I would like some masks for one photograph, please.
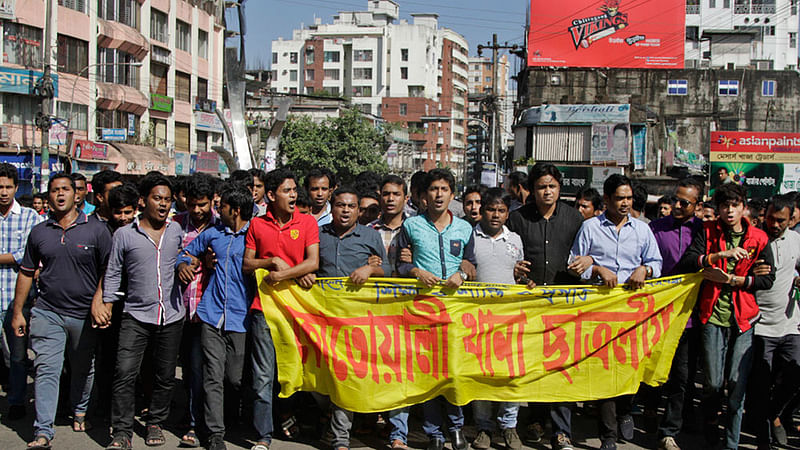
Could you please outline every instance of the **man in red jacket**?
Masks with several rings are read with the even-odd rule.
[[[754,275],[753,266],[758,259],[773,267],[773,259],[765,232],[751,225],[743,215],[746,204],[746,190],[738,183],[727,183],[717,188],[712,199],[720,214],[716,221],[706,222],[695,236],[692,244],[680,262],[690,271],[704,269],[704,281],[698,300],[698,311],[702,323],[703,365],[705,375],[703,407],[706,423],[705,430],[707,443],[714,445],[719,439],[718,416],[724,396],[724,378],[726,364],[731,368],[727,380],[727,404],[728,416],[725,425],[725,441],[722,448],[735,450],[738,446],[747,380],[752,362],[752,350],[753,324],[759,319],[759,311],[753,292],[771,288],[775,278],[773,269],[766,275]]]

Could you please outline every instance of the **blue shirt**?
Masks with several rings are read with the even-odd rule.
[[[35,210],[22,206],[14,199],[7,216],[0,215],[0,254],[11,254],[17,264],[0,265],[0,311],[8,311],[13,301],[15,293],[15,287],[18,270],[18,266],[22,263],[28,236],[34,226],[44,221],[45,217],[38,214]]]
[[[644,264],[652,269],[652,278],[661,276],[662,258],[655,237],[648,224],[633,218],[629,215],[627,221],[617,234],[616,225],[603,214],[584,221],[580,229],[570,252],[570,260],[578,256],[592,256],[594,264],[608,269],[615,273],[620,283],[626,283],[635,269]],[[584,280],[590,280],[592,272],[591,267],[580,276]]]
[[[239,332],[247,332],[246,318],[254,293],[252,280],[244,275],[242,267],[246,236],[249,227],[249,223],[236,232],[220,223],[203,231],[186,247],[185,251],[198,259],[210,248],[216,254],[217,262],[197,308],[197,316],[204,322],[218,329],[222,328],[226,331]],[[182,253],[176,263],[176,267],[182,263],[191,264],[190,258]]]
[[[358,223],[353,230],[340,238],[336,233],[332,223],[322,227],[319,234],[320,240],[320,262],[317,277],[348,277],[352,272],[368,263],[368,258],[373,255],[379,256],[382,261],[383,276],[390,276],[391,268],[385,252],[383,241],[378,231]]]
[[[332,208],[330,202],[327,202],[326,204],[324,213],[318,218],[316,220],[319,228],[321,228],[325,225],[332,223],[332,214],[331,212]]]
[[[399,263],[398,272],[406,277],[414,267],[427,271],[444,280],[449,278],[459,270],[462,260],[466,259],[474,264],[475,260],[474,255],[466,247],[473,248],[471,244],[473,227],[463,219],[456,218],[448,212],[452,221],[441,233],[426,214],[419,215],[406,219],[403,224],[403,229],[398,239],[398,249],[411,248],[413,256],[413,264],[407,264]]]

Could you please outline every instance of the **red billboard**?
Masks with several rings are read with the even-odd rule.
[[[531,0],[531,12],[528,42],[528,66],[565,67],[656,68],[674,69],[684,67],[685,13],[685,0]]]
[[[749,132],[717,131],[711,133],[710,144],[710,161],[717,162],[762,163],[800,163],[800,134],[796,133],[762,132]]]

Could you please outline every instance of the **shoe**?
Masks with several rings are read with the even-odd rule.
[[[668,436],[660,439],[658,447],[658,450],[680,450],[680,448],[677,444],[674,438],[670,436]]]
[[[541,441],[544,433],[544,430],[541,424],[536,421],[527,427],[527,431],[526,440],[532,443],[537,443]]]
[[[490,433],[481,429],[477,436],[471,444],[472,448],[478,450],[482,450],[490,448],[492,442]]]
[[[519,437],[515,428],[508,428],[504,429],[502,433],[507,450],[520,450],[522,447],[522,443]]]
[[[443,450],[444,446],[444,442],[443,440],[438,438],[433,438],[430,442],[427,448],[427,450]]]
[[[409,448],[406,443],[399,439],[396,439],[391,442],[390,447],[391,449],[408,450],[409,450]]]
[[[26,409],[24,405],[11,405],[6,416],[7,420],[12,421],[16,421],[25,418],[27,414]]]
[[[222,436],[220,435],[213,435],[209,438],[209,442],[207,448],[209,450],[228,450]]]
[[[566,435],[562,433],[557,433],[553,442],[552,447],[553,450],[573,450],[570,439]]]
[[[606,439],[608,440],[603,440],[600,449],[605,450],[616,450],[617,448],[616,441],[615,441],[611,439]]]
[[[786,446],[788,441],[787,434],[785,428],[781,425],[777,425],[772,424],[771,429],[773,441],[774,442],[781,446]]]
[[[451,442],[453,450],[465,450],[468,448],[468,444],[462,430],[461,429],[457,429],[451,432]]]
[[[631,441],[634,436],[634,423],[633,419],[631,415],[627,415],[620,418],[619,423],[620,436],[627,441]]]

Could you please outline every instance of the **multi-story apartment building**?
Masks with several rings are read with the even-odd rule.
[[[339,12],[330,24],[322,24],[320,20],[306,28],[294,30],[291,40],[272,40],[272,89],[279,93],[309,94],[322,92],[351,99],[352,104],[364,111],[394,123],[401,123],[409,129],[410,139],[421,143],[423,153],[422,167],[429,169],[437,165],[451,166],[459,175],[463,169],[463,157],[466,144],[466,122],[468,82],[468,44],[461,34],[446,28],[439,28],[437,14],[411,14],[412,21],[399,20],[399,5],[391,0],[369,0],[367,11]],[[428,123],[422,118],[431,116],[448,117],[449,121]]]
[[[106,158],[75,154],[73,149],[58,148],[62,154],[71,152],[74,160],[83,160],[83,166],[74,163],[72,168],[90,172],[100,167],[85,160],[100,159],[103,167],[112,167],[123,173],[140,174],[152,169],[174,171],[174,152],[186,154],[204,152],[223,141],[222,130],[211,110],[222,103],[224,37],[222,2],[213,0],[29,0],[15,2],[0,22],[3,34],[1,72],[6,74],[24,73],[24,77],[0,84],[2,126],[9,144],[32,148],[40,145],[39,132],[32,123],[40,103],[32,91],[18,86],[38,79],[45,64],[49,64],[59,83],[52,113],[73,133],[72,141],[111,142]],[[52,48],[51,54],[44,55],[45,40],[49,37]]]
[[[798,62],[798,0],[686,0],[686,28],[685,59],[687,68],[724,67],[729,69],[752,66],[762,70],[796,70]]]
[[[493,65],[490,57],[471,57],[469,61],[469,83],[470,89],[469,116],[489,122],[493,120],[490,106],[486,103],[493,101]],[[497,119],[500,127],[499,138],[499,146],[502,150],[507,147],[509,139],[513,139],[511,125],[513,118],[513,111],[509,112],[509,105],[513,105],[513,98],[509,93],[509,66],[508,55],[503,55],[498,57],[496,89],[498,115]]]

